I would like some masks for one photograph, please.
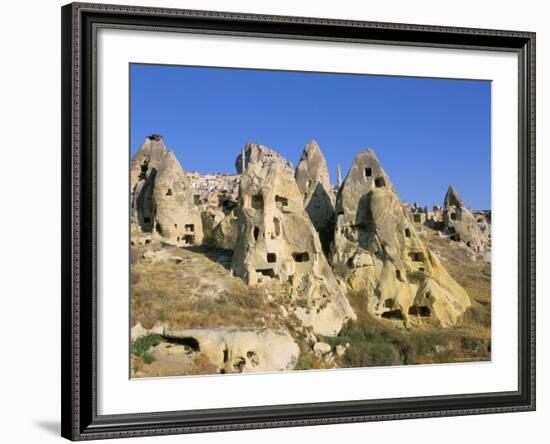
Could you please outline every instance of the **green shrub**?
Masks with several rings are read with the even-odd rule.
[[[156,360],[153,354],[149,352],[145,352],[142,357],[145,364],[150,364]]]
[[[144,356],[149,349],[157,345],[161,342],[162,338],[159,334],[148,334],[141,337],[132,343],[132,353],[139,357]]]

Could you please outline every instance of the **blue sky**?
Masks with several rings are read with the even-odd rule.
[[[168,148],[172,149],[186,171],[234,173],[234,160],[246,142],[260,143],[276,150],[296,165],[305,144],[313,138],[318,142],[328,162],[332,183],[336,182],[337,165],[339,161],[345,176],[357,152],[372,146],[403,201],[429,205],[441,204],[448,185],[453,183],[468,206],[477,209],[490,209],[491,201],[491,82],[483,81],[272,71],[131,64],[130,68],[131,84],[131,155],[136,152],[146,136],[153,133],[161,134]]]

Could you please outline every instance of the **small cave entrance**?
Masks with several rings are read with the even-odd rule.
[[[194,232],[195,231],[194,226],[194,224],[185,224],[185,226],[184,227],[186,231]]]
[[[398,269],[395,270],[396,278],[400,280],[401,278],[401,271]]]
[[[147,224],[151,223],[151,218],[149,217],[144,217],[143,220],[144,223]]]
[[[276,195],[275,198],[275,202],[277,207],[279,208],[283,208],[288,206],[288,198],[278,195]]]
[[[261,210],[264,208],[264,204],[263,195],[261,194],[255,194],[257,195],[253,195],[251,199],[251,204],[252,208],[257,210]]]
[[[431,315],[431,309],[427,306],[420,306],[414,305],[409,308],[408,313],[409,315],[423,317],[430,317]]]
[[[309,256],[308,252],[300,252],[298,253],[292,253],[292,256],[295,262],[300,262],[298,263],[304,262],[308,262],[309,260]]]
[[[456,213],[451,213],[450,216],[451,220],[455,221],[457,220],[457,216]]]
[[[169,187],[166,193],[166,196],[170,196],[174,195],[172,193],[172,189],[170,188]]]
[[[460,242],[461,239],[459,234],[454,234],[450,236],[450,239],[457,242]]]
[[[371,177],[372,175],[372,168],[368,168],[370,167],[366,168],[365,167],[364,172],[365,178]]]
[[[280,222],[278,218],[274,218],[273,221],[275,233],[275,236],[279,237],[281,233],[281,231]]]
[[[183,238],[187,245],[194,245],[195,237],[194,235],[184,235]]]
[[[377,177],[375,180],[375,187],[380,188],[382,188],[386,186],[385,179],[382,177]]]
[[[409,257],[411,261],[416,262],[424,262],[425,258],[424,259],[424,254],[421,252],[409,252]]]
[[[198,341],[193,337],[185,337],[181,338],[174,338],[169,339],[169,342],[171,342],[186,346],[195,352],[199,352],[200,350],[200,345]]]
[[[258,227],[253,227],[253,236],[255,241],[257,241],[258,240],[260,231]]]
[[[405,228],[405,235],[408,239],[409,238],[411,237],[411,233],[409,228]]]
[[[271,278],[275,278],[276,276],[274,270],[271,268],[267,269],[257,269],[256,271],[257,273]]]
[[[274,253],[267,253],[267,262],[270,263],[276,263],[277,259],[276,254]]]
[[[403,315],[401,310],[397,309],[393,309],[391,310],[385,311],[381,316],[382,318],[394,320],[403,320]]]

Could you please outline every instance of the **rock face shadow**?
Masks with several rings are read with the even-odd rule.
[[[205,257],[211,261],[218,264],[222,265],[229,272],[231,268],[231,262],[233,254],[233,251],[214,247],[200,246],[191,246],[185,247],[186,250],[203,255]]]

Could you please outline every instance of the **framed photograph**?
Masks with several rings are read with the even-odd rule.
[[[524,411],[535,410],[535,34],[526,32],[75,3],[62,7],[62,436],[76,440]]]

